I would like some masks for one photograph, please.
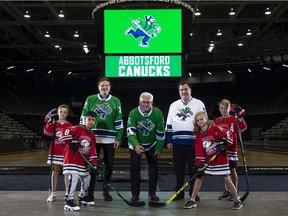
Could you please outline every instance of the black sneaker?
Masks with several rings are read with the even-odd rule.
[[[224,191],[222,195],[217,198],[220,200],[227,200],[231,195],[232,194],[228,191]]]
[[[132,201],[130,202],[138,202],[139,200],[139,196],[135,195],[133,195],[130,200]]]
[[[187,203],[182,207],[185,209],[187,209],[196,208],[197,206],[196,202],[192,200],[188,200]]]
[[[113,199],[111,195],[110,195],[108,191],[104,191],[106,192],[103,192],[103,199],[106,201],[112,201]]]
[[[239,210],[243,208],[244,207],[242,203],[238,201],[235,201],[233,206],[232,209],[233,210]]]
[[[80,209],[80,207],[76,205],[75,204],[73,201],[74,200],[67,200],[65,206],[64,205],[64,210],[69,211],[79,211]]]
[[[150,201],[158,202],[159,201],[159,197],[155,194],[151,194],[153,195],[150,195],[149,199],[150,197]]]
[[[95,206],[95,202],[87,196],[83,197],[78,197],[78,203],[83,205],[86,206]]]

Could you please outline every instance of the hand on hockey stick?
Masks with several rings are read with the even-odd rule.
[[[79,141],[77,140],[71,140],[69,147],[73,152],[74,154],[78,149],[79,145]]]
[[[218,150],[222,155],[226,155],[226,149],[227,151],[226,145],[227,141],[223,139],[221,139],[215,143]]]
[[[98,165],[94,165],[90,172],[94,174],[96,176],[98,176],[100,169],[99,165],[97,164]]]
[[[204,172],[207,166],[207,165],[208,164],[204,163],[197,166],[197,175],[195,175],[199,178],[202,178],[204,176],[205,172]]]
[[[45,117],[45,120],[43,120],[47,123],[52,123],[56,118],[57,116],[58,118],[58,113],[56,108],[53,108],[53,109],[49,111]]]
[[[230,115],[233,115],[237,117],[238,118],[240,118],[244,117],[244,116],[246,113],[244,109],[239,106],[239,105],[231,103],[233,104],[231,104]]]

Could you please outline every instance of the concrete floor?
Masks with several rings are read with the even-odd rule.
[[[201,192],[199,193],[201,200],[198,204],[198,207],[194,209],[183,209],[183,206],[188,197],[186,193],[186,200],[174,201],[166,206],[157,208],[148,206],[147,192],[141,192],[140,199],[147,202],[145,207],[130,207],[118,197],[115,193],[111,192],[114,198],[112,202],[102,201],[100,192],[95,192],[95,201],[96,205],[92,207],[83,206],[79,212],[67,212],[63,210],[64,204],[63,198],[64,194],[63,190],[58,192],[58,199],[51,203],[47,203],[48,191],[29,191],[25,192],[9,191],[0,191],[0,215],[11,216],[29,216],[48,216],[52,215],[55,216],[70,215],[93,216],[97,215],[102,216],[111,215],[140,216],[144,215],[163,216],[190,214],[194,216],[209,216],[214,215],[225,216],[229,216],[233,214],[233,216],[259,216],[272,216],[282,216],[287,215],[288,207],[288,192],[251,192],[249,196],[244,203],[244,208],[240,210],[232,210],[231,208],[234,202],[226,201],[220,201],[216,198],[219,196],[219,192]],[[174,192],[157,192],[161,202],[164,202],[172,196]],[[121,194],[125,199],[129,200],[131,196],[131,192],[121,192]]]

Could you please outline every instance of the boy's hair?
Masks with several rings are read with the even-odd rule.
[[[203,115],[207,120],[207,125],[209,126],[213,124],[214,122],[213,120],[209,120],[206,114],[207,113],[200,111],[202,112],[197,112],[194,116],[194,127],[193,131],[196,136],[196,132],[197,133],[201,131],[201,129],[198,125],[196,120],[198,116]]]
[[[88,111],[86,114],[86,117],[91,117],[96,118],[96,113],[92,111]]]
[[[228,108],[232,107],[231,106],[231,105],[230,101],[226,99],[222,99],[219,103],[219,106],[221,104],[227,107]]]

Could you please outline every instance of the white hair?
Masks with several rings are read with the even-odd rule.
[[[146,97],[145,96],[150,98],[152,102],[153,100],[153,95],[151,93],[147,92],[142,92],[144,93],[141,93],[140,97],[140,101],[142,97]]]

